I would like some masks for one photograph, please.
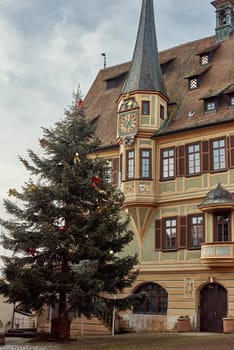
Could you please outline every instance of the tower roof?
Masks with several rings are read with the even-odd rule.
[[[122,90],[122,93],[127,93],[133,91],[160,91],[165,97],[167,94],[163,79],[159,61],[157,43],[155,25],[153,0],[142,0],[142,6],[140,19],[135,47],[130,71]]]

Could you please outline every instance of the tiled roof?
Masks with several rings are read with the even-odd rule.
[[[170,132],[176,132],[182,129],[193,128],[234,119],[234,108],[227,108],[225,94],[233,92],[234,78],[234,32],[229,38],[220,43],[218,47],[213,36],[184,44],[161,52],[160,55],[160,61],[165,65],[164,70],[164,79],[169,99],[170,109],[170,118],[165,128],[162,129],[157,133],[162,134]],[[86,114],[88,118],[93,119],[99,116],[96,120],[97,130],[97,134],[102,142],[103,146],[113,145],[117,144],[117,106],[116,102],[121,93],[122,87],[126,78],[126,72],[129,71],[131,63],[127,62],[119,65],[101,70],[98,74],[85,99]],[[212,47],[216,47],[210,63],[209,69],[204,72],[199,88],[192,90],[188,90],[188,82],[185,78],[201,70],[199,53],[206,51]],[[217,93],[221,94],[219,102],[219,108],[217,112],[204,114],[204,104],[203,97],[212,95],[216,97]],[[108,80],[117,77],[116,82],[116,86],[113,84],[108,87]]]

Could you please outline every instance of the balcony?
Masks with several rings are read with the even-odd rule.
[[[211,266],[233,266],[234,260],[234,242],[212,242],[210,243],[206,243],[202,244],[201,249],[201,257],[200,259],[201,263]]]
[[[126,181],[122,183],[122,190],[125,196],[125,204],[131,204],[136,203],[134,204],[142,203],[149,204],[149,203],[154,205],[155,207],[155,203],[154,184],[152,179],[148,180],[140,179],[133,179],[135,180]]]

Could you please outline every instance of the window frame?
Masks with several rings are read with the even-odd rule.
[[[214,232],[214,242],[229,242],[232,240],[231,233],[231,212],[227,210],[228,211],[222,210],[224,211],[220,211],[214,212],[213,216]],[[222,233],[222,238],[220,241],[219,236],[218,220],[217,217],[220,216],[224,217],[225,215],[228,216],[229,219],[227,224],[228,232],[227,231],[228,238],[227,240],[223,239],[225,234],[225,230],[224,225],[226,223],[222,218],[222,221],[220,221],[221,225]]]
[[[142,100],[141,103],[141,115],[148,116],[150,115],[150,101],[148,100]]]
[[[164,289],[161,285],[151,282],[153,283],[145,283],[139,287],[135,290],[134,294],[142,292],[146,292],[148,294],[148,298],[144,299],[141,304],[134,305],[133,308],[133,314],[157,315],[166,315],[168,310],[168,293],[165,288]]]
[[[139,152],[140,154],[140,178],[143,179],[151,179],[152,177],[152,149],[150,148],[140,148]],[[148,155],[148,157],[143,156],[144,151],[145,152],[149,152]],[[146,175],[143,174],[145,167],[147,167],[146,171],[148,174],[149,175],[144,174]],[[145,160],[147,162],[148,159],[148,164],[143,164]]]
[[[178,220],[177,216],[173,216],[171,217],[167,217],[162,219],[163,221],[163,241],[162,239],[163,247],[162,245],[163,251],[173,251],[178,250]],[[167,230],[169,230],[170,236],[170,244],[168,244],[167,239],[168,237]],[[176,235],[175,236],[174,241],[175,239],[175,243],[173,246],[172,241],[172,234]],[[168,226],[167,224],[168,222]]]
[[[187,242],[188,249],[199,249],[201,248],[201,244],[205,241],[205,232],[204,227],[205,229],[205,224],[204,219],[205,221],[204,214],[197,213],[199,214],[189,214],[188,217],[188,238]],[[194,234],[193,236],[193,231],[195,231],[196,237],[198,243],[197,244],[193,244],[192,241]],[[197,222],[193,223],[193,219],[197,220],[197,219],[201,218],[202,219],[202,223],[200,224]],[[199,241],[199,235],[201,235],[200,243]],[[202,232],[198,232],[200,231],[199,227],[201,227]]]
[[[131,149],[126,151],[126,180],[131,180],[135,178],[135,153],[134,149]],[[132,155],[130,158],[130,154],[132,153]],[[131,176],[128,175],[131,174]]]
[[[210,141],[211,147],[210,145],[211,153],[211,158],[210,156],[211,164],[211,172],[218,172],[227,170],[227,159],[228,161],[227,152],[227,141],[225,137],[224,138],[212,139]],[[214,143],[219,143],[222,141],[224,142],[224,146],[222,146],[214,147]],[[221,167],[221,165],[223,162],[225,163],[223,167]],[[216,168],[215,164],[219,164],[218,168],[217,166]],[[224,157],[224,161],[221,160],[222,157]],[[221,154],[221,151],[224,150],[223,154]],[[214,160],[218,158],[218,160],[216,161]],[[216,156],[215,154],[216,151]]]
[[[175,179],[176,173],[176,151],[175,147],[169,147],[171,148],[167,148],[161,149],[160,165],[161,171],[161,180],[163,181]],[[165,152],[170,152],[173,151],[173,155],[168,154],[168,156],[164,156]],[[173,158],[173,164],[170,164],[170,160],[172,160]],[[166,164],[165,165],[165,160],[168,163]],[[167,172],[165,169],[167,165]],[[174,173],[170,175],[171,171]],[[165,172],[167,174],[164,176]],[[171,168],[172,166],[172,169]]]
[[[216,110],[217,112],[218,106],[218,101],[216,96],[215,98],[211,98],[207,99],[204,100],[204,108],[205,114],[214,113]],[[208,106],[212,106],[211,105],[215,107],[211,108]]]
[[[165,120],[165,106],[164,105],[160,103],[160,120],[163,121]]]
[[[196,176],[201,174],[202,159],[201,148],[201,143],[199,142],[194,142],[196,143],[186,144],[186,165],[187,163],[186,170],[187,176]],[[193,152],[190,152],[190,148],[192,147],[196,147],[196,146],[200,147],[198,151],[194,149]],[[199,159],[196,159],[196,155],[198,154],[199,155]],[[199,171],[196,171],[196,168],[199,166]],[[190,168],[193,168],[194,170],[195,171],[190,171]],[[192,161],[192,167],[190,165]],[[198,161],[199,165],[197,164]]]

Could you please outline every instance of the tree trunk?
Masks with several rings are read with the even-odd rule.
[[[66,312],[67,308],[66,297],[66,293],[61,292],[59,296],[59,301],[58,318],[55,318],[51,320],[51,335],[54,337],[58,338],[69,339],[70,337],[70,326],[71,322],[67,317]]]

